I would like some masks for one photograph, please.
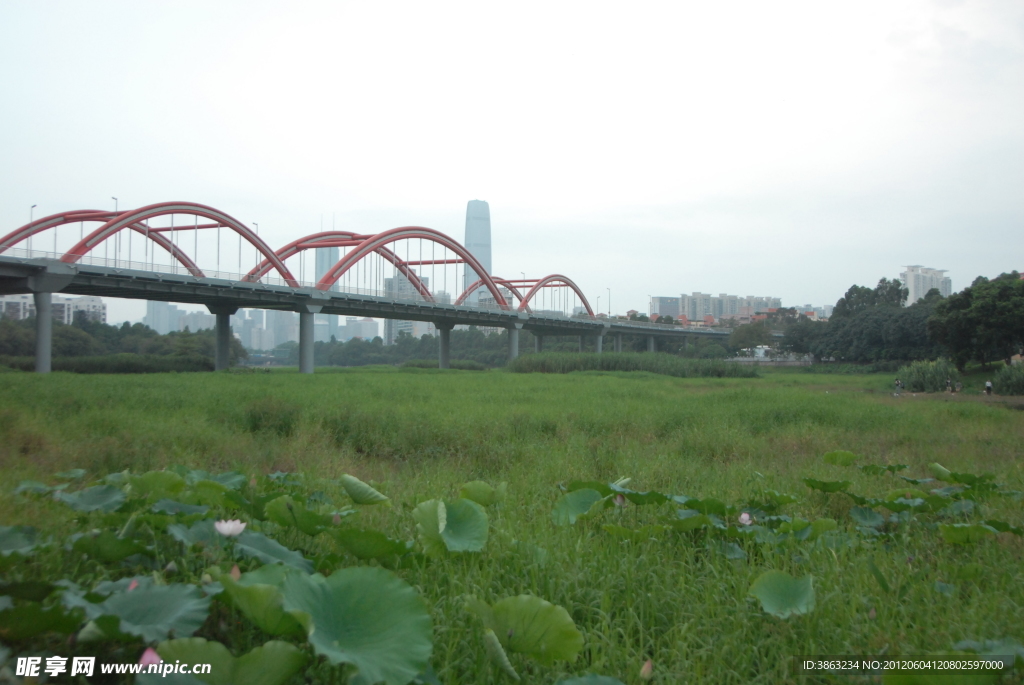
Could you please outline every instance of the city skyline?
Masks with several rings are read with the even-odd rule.
[[[103,3],[8,3],[0,7],[0,75],[8,86],[0,117],[5,163],[0,170],[0,225],[10,231],[34,216],[80,207],[121,208],[183,198],[229,209],[274,246],[317,230],[326,215],[337,228],[370,234],[405,224],[431,227],[457,238],[462,234],[467,198],[486,197],[495,220],[492,271],[509,275],[565,272],[593,299],[611,289],[615,310],[646,309],[650,294],[677,292],[679,282],[703,292],[771,292],[786,302],[834,303],[851,286],[899,276],[898,264],[927,264],[949,271],[953,290],[1022,266],[1014,251],[991,248],[1015,243],[1024,214],[1024,92],[1017,86],[1024,76],[1024,9],[1019,3],[867,2],[853,8],[798,1],[770,7],[751,2],[737,7],[653,4],[621,13],[585,5],[458,9],[409,6],[395,16],[377,7],[312,3],[301,7],[224,1],[214,7],[186,3],[142,8]],[[140,320],[145,304],[110,301],[110,320]],[[129,63],[114,46],[94,36],[135,35],[140,41]],[[509,29],[492,36],[471,28],[497,23]],[[102,91],[103,107],[66,107],[68,101],[93,102]],[[185,35],[192,50],[165,51]],[[296,108],[311,93],[322,93],[314,105]]]

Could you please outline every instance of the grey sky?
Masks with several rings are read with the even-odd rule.
[[[466,202],[476,198],[491,203],[494,272],[500,275],[566,273],[594,300],[611,288],[613,310],[647,309],[647,297],[695,291],[780,296],[786,305],[834,303],[852,283],[869,285],[911,263],[947,269],[957,291],[977,276],[1024,268],[1024,2],[1006,2],[706,3],[491,3],[4,2],[0,15],[0,234],[25,223],[32,203],[38,216],[71,208],[133,207],[166,200],[194,200],[260,224],[261,234],[275,247],[319,228],[322,214],[342,229],[372,232],[410,223],[437,228],[461,240]],[[142,306],[111,306],[111,320],[140,317]]]

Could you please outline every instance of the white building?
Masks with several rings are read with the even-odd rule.
[[[76,312],[84,312],[86,317],[91,320],[106,323],[106,305],[101,298],[92,296],[70,297],[53,294],[51,299],[52,305],[52,316],[55,321],[66,324],[73,323]],[[18,320],[26,319],[35,316],[35,306],[33,296],[29,294],[0,296],[0,317]]]
[[[923,298],[930,289],[937,288],[943,297],[949,297],[952,291],[950,278],[945,276],[946,270],[941,270],[915,265],[907,265],[905,271],[900,274],[900,279],[909,292],[908,298],[906,303],[908,306]]]

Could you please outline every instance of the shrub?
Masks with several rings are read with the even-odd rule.
[[[1011,366],[1005,366],[996,373],[993,382],[993,387],[996,394],[1003,395],[1024,395],[1024,363]]]
[[[510,362],[507,368],[511,371],[519,373],[567,373],[575,371],[644,371],[678,377],[758,377],[756,369],[746,366],[719,360],[705,359],[686,359],[663,353],[609,353],[597,354],[575,353],[542,353],[522,356]]]
[[[298,406],[270,396],[266,396],[250,403],[245,409],[244,422],[246,429],[252,433],[265,432],[274,433],[282,437],[289,437],[293,434],[298,423],[301,411]]]
[[[214,364],[210,358],[198,355],[142,355],[126,353],[111,355],[71,357],[55,357],[52,361],[52,370],[88,374],[102,373],[107,374],[186,372],[214,371]],[[35,357],[0,357],[0,364],[8,367],[25,371],[35,371]]]
[[[450,368],[460,370],[481,371],[485,371],[489,368],[484,364],[474,360],[450,360]],[[403,362],[402,366],[406,368],[431,368],[435,369],[439,368],[439,361],[420,359],[414,359]]]
[[[904,382],[906,389],[915,392],[938,392],[943,391],[947,388],[946,380],[950,380],[954,385],[959,379],[959,374],[954,364],[946,360],[939,360],[932,362],[919,361],[900,368],[895,376]]]

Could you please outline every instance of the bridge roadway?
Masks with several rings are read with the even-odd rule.
[[[216,318],[216,369],[228,368],[231,315],[241,308],[293,311],[300,314],[299,334],[300,372],[313,373],[313,316],[325,314],[434,322],[439,332],[439,368],[450,368],[450,332],[456,324],[506,328],[509,333],[509,359],[519,354],[519,330],[530,330],[535,336],[536,351],[540,351],[545,336],[578,335],[582,351],[584,338],[594,337],[598,354],[602,351],[604,336],[612,336],[615,351],[621,351],[623,335],[645,335],[648,351],[656,350],[656,339],[684,339],[690,336],[726,337],[730,330],[700,329],[615,319],[569,317],[551,312],[533,312],[395,299],[372,294],[301,287],[115,267],[80,262],[71,264],[48,258],[21,258],[0,254],[0,294],[33,294],[36,307],[36,371],[50,372],[52,351],[51,294],[56,293],[178,302],[205,305]]]

